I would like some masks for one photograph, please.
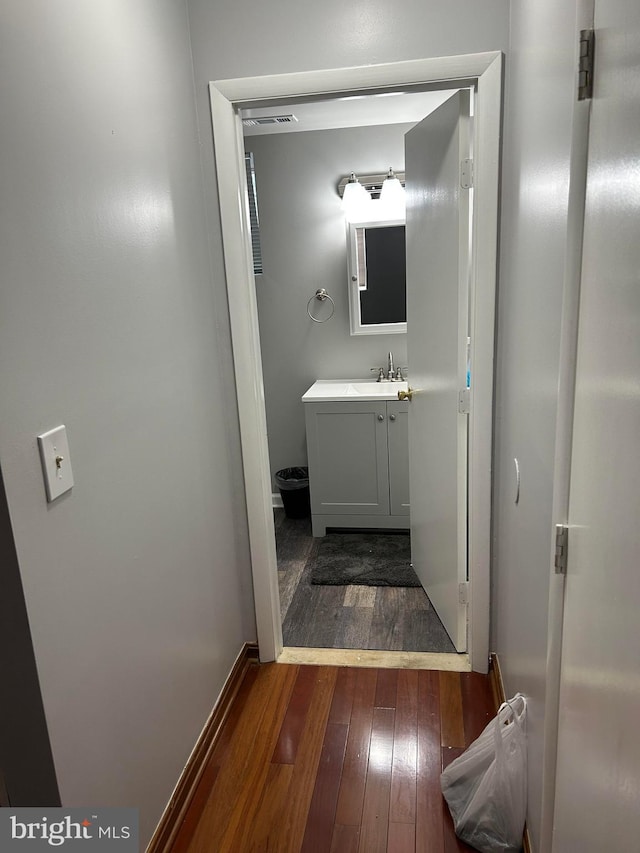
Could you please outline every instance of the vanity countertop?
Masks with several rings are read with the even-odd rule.
[[[374,379],[364,380],[353,379],[354,380],[317,380],[305,393],[301,398],[303,402],[321,402],[387,400],[396,400],[399,391],[408,391],[408,385],[406,381],[378,381]]]

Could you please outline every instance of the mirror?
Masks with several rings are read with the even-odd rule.
[[[348,224],[350,330],[352,335],[406,333],[406,269],[405,224],[403,219],[352,222]]]

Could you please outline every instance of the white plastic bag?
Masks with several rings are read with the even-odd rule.
[[[450,810],[458,837],[483,853],[516,853],[521,850],[527,800],[526,734],[525,726],[526,699],[519,693],[501,706],[496,716],[467,750],[450,764],[441,775],[441,788]]]

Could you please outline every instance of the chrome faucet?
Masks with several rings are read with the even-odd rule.
[[[404,381],[406,377],[405,377],[403,372],[407,370],[407,368],[397,367],[399,368],[394,368],[393,354],[389,350],[388,355],[388,363],[386,373],[383,367],[374,367],[370,369],[377,374],[377,382],[398,381]]]

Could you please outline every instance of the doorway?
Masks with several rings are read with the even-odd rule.
[[[380,91],[415,85],[437,88],[475,86],[477,95],[477,113],[474,140],[476,180],[474,212],[477,225],[472,251],[472,266],[476,292],[472,314],[474,333],[471,356],[475,371],[469,423],[470,468],[469,473],[469,599],[470,619],[469,656],[473,669],[486,672],[488,659],[491,432],[493,400],[493,345],[497,234],[498,168],[502,59],[498,52],[292,75],[219,81],[210,85],[217,170],[234,353],[254,584],[258,638],[262,660],[277,659],[282,649],[271,490],[253,274],[244,201],[245,182],[243,145],[238,110],[243,107],[316,95]]]
[[[296,466],[310,466],[313,539],[309,522],[284,516],[282,509],[275,509],[276,545],[284,646],[445,653],[466,652],[466,617],[461,628],[465,640],[454,646],[411,565],[409,525],[409,408],[419,417],[422,401],[398,402],[398,389],[406,391],[407,339],[404,208],[377,197],[375,175],[381,183],[390,166],[405,180],[405,142],[424,118],[459,96],[457,88],[437,91],[367,95],[242,110],[254,256],[255,280],[271,473],[286,469],[299,476]],[[375,193],[366,207],[345,212],[340,194],[341,179],[354,170]],[[347,379],[369,395],[329,402],[318,402]],[[445,335],[457,339],[466,365],[468,275],[464,277],[463,330],[447,329]],[[312,318],[304,307],[319,287],[325,288],[332,303],[311,307]],[[458,190],[458,167],[452,187],[455,207],[467,202],[472,190]],[[436,489],[442,508],[448,509],[441,475],[438,471]],[[464,518],[457,534],[465,538],[463,553],[466,563],[466,504],[464,500]],[[402,314],[390,314],[396,307],[389,297],[399,292]],[[302,492],[283,490],[282,497],[289,505]],[[466,421],[452,400],[453,423]],[[383,391],[386,402],[366,397]],[[276,482],[274,508],[282,505]],[[376,312],[369,311],[372,295],[377,297]],[[418,140],[420,151],[435,147]],[[360,275],[354,283],[354,258]],[[449,431],[435,443],[449,439]]]

